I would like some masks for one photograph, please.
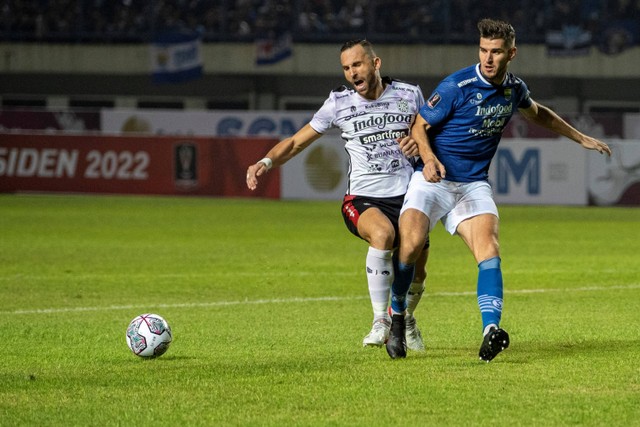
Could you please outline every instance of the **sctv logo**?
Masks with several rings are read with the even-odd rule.
[[[535,148],[531,148],[524,150],[520,156],[516,157],[511,149],[507,148],[501,148],[497,150],[496,159],[496,184],[495,186],[497,194],[510,194],[510,186],[512,182],[516,185],[520,185],[524,187],[528,195],[536,195],[540,194],[540,172],[541,168],[540,163],[540,150]]]

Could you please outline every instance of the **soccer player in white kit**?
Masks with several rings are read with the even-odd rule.
[[[395,278],[401,288],[411,281],[412,267],[429,233],[440,219],[450,234],[458,234],[470,249],[478,266],[477,299],[481,315],[483,338],[478,358],[488,362],[509,346],[509,335],[500,325],[503,301],[503,283],[498,238],[498,212],[487,177],[490,164],[496,151],[504,129],[512,115],[518,110],[529,120],[576,142],[582,147],[610,155],[611,151],[607,144],[578,131],[551,110],[531,99],[527,85],[520,79],[508,72],[508,64],[516,56],[515,32],[511,24],[483,18],[478,24],[480,36],[479,51],[479,63],[462,69],[445,78],[436,88],[420,111],[411,133],[418,144],[421,158],[409,186],[399,221],[400,227],[399,263]],[[395,338],[391,335],[386,346],[394,346]]]
[[[341,49],[340,59],[345,78],[351,86],[343,85],[332,91],[310,122],[293,135],[279,142],[262,159],[248,168],[246,178],[248,188],[254,190],[257,186],[259,177],[273,167],[282,165],[318,139],[331,128],[339,128],[349,157],[348,184],[342,207],[343,218],[350,232],[369,243],[366,259],[366,273],[373,314],[372,329],[362,342],[364,346],[382,346],[387,341],[392,323],[389,311],[389,300],[397,262],[394,252],[398,244],[398,218],[408,184],[413,171],[413,161],[418,152],[415,143],[409,136],[411,124],[424,100],[420,86],[380,76],[381,60],[375,53],[371,44],[365,40],[354,40],[344,44]],[[423,340],[413,314],[424,290],[428,241],[419,252],[415,276],[408,287],[400,292],[407,308],[402,327],[404,346],[417,351],[424,351]]]

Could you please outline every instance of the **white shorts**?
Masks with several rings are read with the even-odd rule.
[[[498,217],[497,207],[494,201],[491,187],[487,181],[480,181],[468,183],[462,183],[443,180],[438,183],[430,183],[425,180],[421,171],[416,171],[412,176],[404,201],[401,214],[408,209],[417,209],[426,215],[430,221],[429,232],[433,229],[436,223],[441,220],[446,230],[452,235],[456,234],[457,227],[462,221],[481,214],[492,214]]]

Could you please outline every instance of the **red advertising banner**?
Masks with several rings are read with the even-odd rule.
[[[248,190],[245,182],[246,168],[266,153],[277,141],[272,139],[177,137],[153,137],[83,135],[0,134],[0,192],[69,192],[172,195],[200,195],[234,197],[255,197],[280,198],[280,176],[278,168],[264,176],[255,192]]]

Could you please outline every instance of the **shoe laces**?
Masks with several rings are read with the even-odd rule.
[[[416,319],[412,317],[412,318],[408,319],[405,324],[406,332],[409,336],[414,338],[415,339],[421,338],[421,333],[417,326],[417,324]]]
[[[380,318],[374,320],[372,329],[376,330],[381,329],[389,329],[391,325],[391,321],[385,318]]]
[[[407,329],[415,329],[416,325],[416,321],[415,317],[411,316],[407,316],[406,318],[405,316],[405,325]]]

